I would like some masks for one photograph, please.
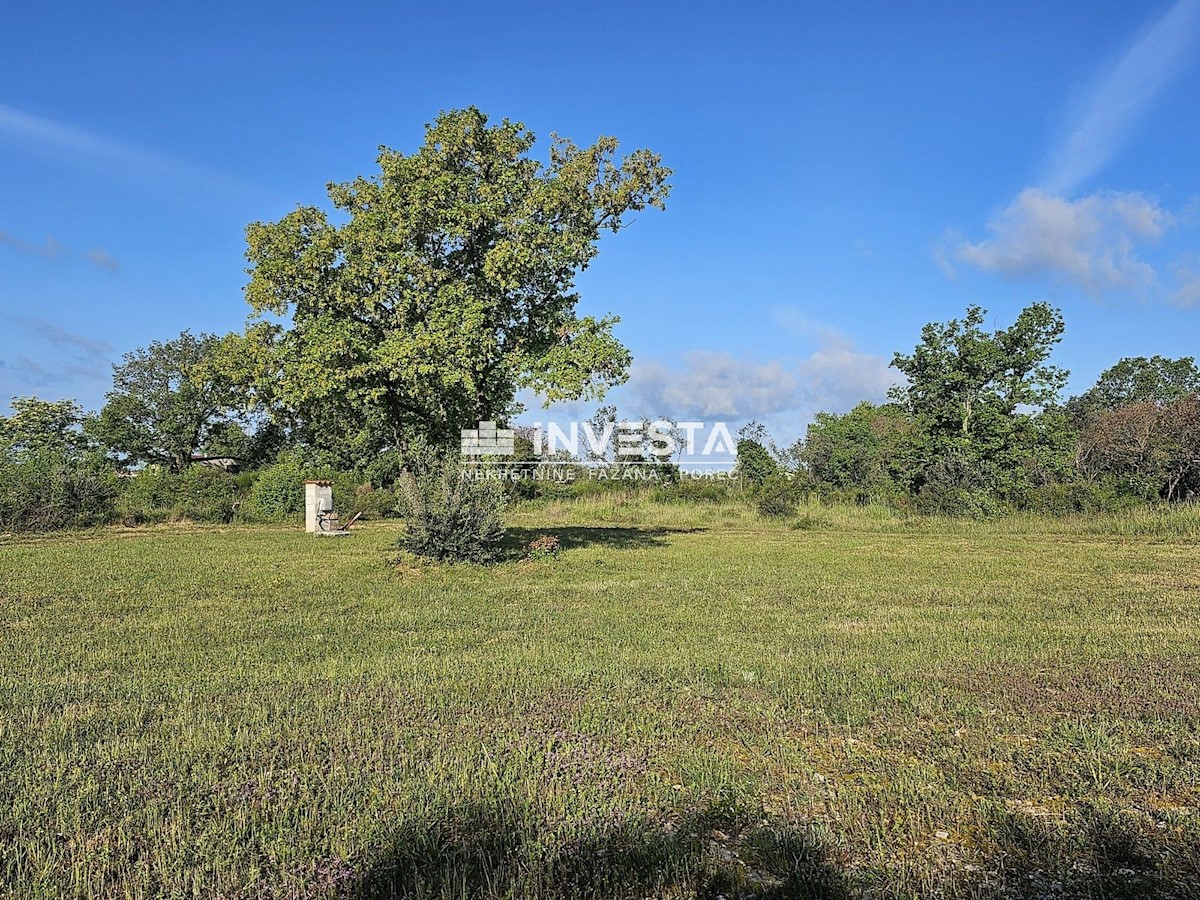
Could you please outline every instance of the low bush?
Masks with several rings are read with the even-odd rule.
[[[245,476],[236,476],[219,469],[196,465],[180,474],[175,474],[159,466],[149,466],[130,477],[122,480],[117,507],[119,519],[127,525],[135,525],[177,521],[223,524],[233,522],[244,506],[251,481]]]
[[[286,456],[274,464],[259,471],[250,490],[246,506],[248,517],[256,521],[279,522],[302,516],[304,508],[304,481],[306,476],[300,460],[293,456]]]
[[[772,475],[765,479],[759,486],[755,493],[756,506],[759,515],[768,518],[790,518],[795,514],[798,503],[798,490],[793,481],[782,475]]]
[[[179,478],[161,466],[151,465],[121,480],[117,506],[119,518],[128,526],[168,521],[177,504],[179,489]]]
[[[677,482],[659,487],[652,492],[651,497],[655,502],[712,503],[726,502],[741,495],[741,483],[736,479],[694,478],[685,474]]]
[[[170,518],[198,522],[223,524],[232,522],[244,499],[236,478],[223,470],[202,466],[193,466],[179,476],[177,501]]]
[[[526,547],[526,558],[530,560],[538,560],[554,558],[561,552],[561,543],[558,537],[554,535],[542,535],[529,543]]]
[[[416,555],[441,561],[486,563],[498,557],[504,532],[501,515],[504,504],[504,491],[499,482],[472,478],[464,471],[458,457],[424,450],[414,454],[397,482],[397,491],[400,508],[406,520],[406,532],[399,542],[401,547]]]
[[[335,505],[343,516],[349,518],[360,515],[365,519],[380,519],[395,515],[397,510],[397,497],[395,491],[376,487],[369,482],[354,484],[343,484],[348,479],[335,479],[334,490]]]
[[[923,487],[915,497],[913,507],[915,511],[923,514],[976,519],[980,520],[993,518],[1006,511],[1004,505],[994,493],[984,488],[972,487],[962,487],[936,482],[931,482]]]

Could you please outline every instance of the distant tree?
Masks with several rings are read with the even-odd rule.
[[[95,525],[109,521],[114,513],[115,486],[111,471],[84,431],[85,418],[79,405],[71,400],[45,401],[32,396],[11,400],[12,414],[7,417],[0,416],[0,531],[31,531]]]
[[[910,416],[922,442],[919,482],[946,472],[954,488],[1018,494],[1051,468],[1066,466],[1065,447],[1069,447],[1063,416],[1049,414],[1068,374],[1047,362],[1064,329],[1061,313],[1042,302],[1024,308],[1011,327],[990,332],[982,330],[986,312],[978,306],[969,307],[964,319],[926,325],[920,342],[911,355],[895,354],[892,364],[906,376],[907,384],[893,389],[890,395]]]
[[[1084,419],[1100,411],[1112,410],[1124,405],[1146,402],[1163,405],[1200,393],[1200,371],[1193,357],[1171,359],[1156,355],[1149,358],[1141,357],[1125,358],[1103,372],[1095,385],[1085,393],[1068,401],[1067,410],[1077,419]]]
[[[113,389],[107,394],[106,403],[90,431],[111,451],[131,463],[158,463],[178,472],[190,465],[193,455],[219,439],[227,447],[241,411],[240,396],[230,378],[210,365],[219,339],[206,333],[196,336],[185,330],[178,338],[165,342],[153,342],[148,349],[139,349],[125,355],[122,363],[114,366]]]
[[[1020,409],[1039,410],[1054,400],[1066,381],[1067,373],[1046,363],[1055,344],[1060,341],[1064,328],[1061,313],[1040,302],[1025,308],[1011,327],[990,333],[980,329],[987,312],[978,306],[970,306],[964,319],[926,325],[922,331],[922,339],[911,355],[896,353],[891,364],[907,377],[907,384],[892,389],[891,397],[904,406],[927,433],[941,437],[964,438],[988,442],[995,441],[997,431],[1006,432]]]
[[[275,223],[253,223],[246,229],[251,279],[245,291],[253,321],[237,344],[233,368],[270,404],[308,422],[337,423],[339,432],[370,433],[398,450],[418,439],[449,447],[463,428],[478,420],[505,421],[515,411],[517,390],[530,387],[551,401],[602,397],[608,387],[625,381],[630,356],[611,332],[616,319],[577,316],[574,278],[594,259],[602,232],[620,230],[631,212],[664,205],[670,172],[653,152],[637,150],[617,160],[617,140],[605,136],[586,149],[554,136],[546,165],[529,156],[536,139],[523,125],[506,120],[495,126],[477,108],[442,113],[427,129],[423,146],[410,155],[382,148],[378,175],[328,187],[338,222],[316,207],[301,207]]]
[[[591,461],[597,463],[616,459],[616,441],[617,407],[610,404],[598,407],[585,423],[591,434],[591,439],[586,434],[581,436],[581,452]]]
[[[1116,477],[1140,488],[1144,494],[1170,500],[1185,499],[1200,492],[1200,400],[1194,394],[1163,405],[1149,400],[1120,405],[1110,409],[1099,409],[1090,416],[1080,434],[1076,455],[1076,465],[1084,476],[1093,479]]]
[[[737,431],[738,440],[747,440],[752,441],[762,446],[771,457],[777,461],[781,459],[782,454],[765,425],[755,420],[750,420]]]
[[[12,457],[24,454],[48,452],[69,459],[76,459],[93,447],[83,429],[85,418],[79,404],[71,400],[47,401],[34,397],[16,397],[11,400],[12,413],[9,417],[0,416],[0,456]]]
[[[747,426],[738,432],[738,457],[736,471],[739,477],[745,479],[751,485],[761,485],[766,480],[779,473],[779,461],[772,456],[763,441],[770,442],[765,429],[760,432],[751,427],[756,422],[751,422],[751,426]]]

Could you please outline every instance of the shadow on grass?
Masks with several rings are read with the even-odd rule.
[[[1108,900],[1133,900],[1137,898],[1191,898],[1200,896],[1200,836],[1194,828],[1178,828],[1164,822],[1140,821],[1106,810],[1089,810],[1080,815],[1073,828],[1047,823],[1020,812],[1010,812],[994,819],[990,831],[997,848],[987,868],[991,875],[983,897],[1039,898],[1104,898]]]
[[[559,526],[540,529],[533,529],[517,527],[507,529],[503,545],[505,557],[516,558],[524,555],[526,547],[535,539],[551,534],[558,538],[563,549],[570,549],[586,547],[604,547],[612,549],[641,549],[665,546],[666,536],[672,534],[693,533],[705,529],[687,528],[657,528],[578,526]]]
[[[608,898],[674,896],[732,900],[736,898],[846,900],[851,897],[839,875],[810,836],[789,826],[757,824],[751,828],[727,814],[708,811],[671,824],[641,820],[597,824],[554,842],[519,809],[467,804],[443,811],[436,819],[407,826],[395,834],[388,849],[363,875],[346,885],[340,895],[353,899],[474,897]]]
[[[672,823],[644,819],[618,820],[571,827],[554,836],[531,811],[511,804],[465,804],[440,809],[434,817],[399,828],[367,869],[339,884],[334,895],[349,899],[485,897],[592,898],[678,897],[702,900],[839,900],[867,896],[1047,900],[1132,900],[1136,898],[1187,898],[1200,896],[1198,836],[1175,830],[1148,835],[1131,822],[1100,812],[1087,812],[1069,831],[1014,812],[997,817],[989,830],[991,850],[978,866],[954,866],[922,875],[863,869],[854,877],[837,866],[805,826],[719,810],[699,811]]]

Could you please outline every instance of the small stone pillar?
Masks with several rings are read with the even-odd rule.
[[[325,480],[310,480],[304,482],[305,490],[305,532],[314,533],[318,531],[318,511],[328,512],[333,510],[332,491],[332,482]]]

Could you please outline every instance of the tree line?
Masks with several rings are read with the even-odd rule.
[[[603,401],[607,390],[627,380],[631,355],[614,335],[615,316],[580,316],[574,279],[595,260],[601,236],[621,231],[636,213],[665,207],[672,172],[645,148],[622,155],[611,136],[584,147],[554,135],[544,161],[534,157],[535,137],[523,125],[469,108],[440,114],[412,154],[381,148],[375,174],[327,187],[328,209],[304,205],[274,222],[254,222],[247,227],[249,321],[243,331],[222,336],[186,332],[123,356],[101,410],[87,414],[75,402],[14,398],[10,416],[0,418],[0,529],[65,527],[114,520],[281,518],[297,510],[302,477],[340,477],[339,504],[384,513],[409,498],[440,495],[426,486],[402,484],[406,472],[447,473],[442,457],[457,445],[459,429],[481,420],[512,422],[522,412],[517,393],[531,388],[547,400]],[[1200,381],[1193,359],[1122,359],[1082,396],[1060,401],[1067,374],[1049,362],[1064,327],[1061,313],[1039,302],[1024,309],[1009,328],[985,331],[983,310],[972,306],[961,319],[926,325],[914,350],[892,360],[905,382],[882,404],[862,403],[846,414],[820,413],[799,442],[781,452],[759,428],[746,432],[739,446],[739,471],[755,486],[770,482],[779,496],[810,490],[824,496],[954,513],[989,514],[1011,508],[1083,510],[1130,502],[1187,500],[1200,490]],[[613,419],[612,407],[601,406],[597,419]]]
[[[1009,328],[984,330],[985,310],[972,305],[962,318],[926,325],[912,353],[896,353],[891,363],[905,378],[883,404],[863,402],[844,414],[818,413],[803,438],[785,450],[765,453],[769,439],[747,437],[739,447],[762,480],[774,472],[787,472],[794,483],[825,496],[864,502],[881,502],[944,514],[988,515],[1015,508],[1052,512],[1084,512],[1146,502],[1191,500],[1200,492],[1200,372],[1193,358],[1135,357],[1123,359],[1103,372],[1094,387],[1064,401],[1061,395],[1068,373],[1050,364],[1051,353],[1065,331],[1061,311],[1037,302],[1024,309]]]

